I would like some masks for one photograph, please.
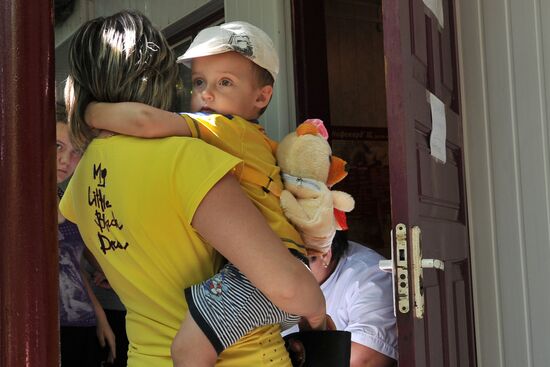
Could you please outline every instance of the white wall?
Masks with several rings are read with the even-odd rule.
[[[73,14],[62,24],[55,29],[55,44],[57,48],[74,33],[79,26],[88,20],[96,17],[110,15],[124,9],[130,9],[139,10],[153,22],[158,27],[162,29],[205,4],[210,0],[187,0],[183,1],[179,0],[76,0]]]
[[[462,66],[463,117],[465,121],[466,160],[474,285],[478,363],[479,367],[544,367],[550,364],[550,318],[546,315],[550,307],[550,295],[548,283],[550,276],[550,190],[549,121],[548,115],[550,79],[550,24],[545,20],[550,19],[550,2],[542,0],[465,0],[457,2]]]

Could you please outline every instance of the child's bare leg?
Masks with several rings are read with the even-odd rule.
[[[206,336],[198,326],[189,313],[187,315],[173,341],[171,348],[171,356],[174,363],[174,367],[213,367],[217,360],[217,354],[215,349]]]

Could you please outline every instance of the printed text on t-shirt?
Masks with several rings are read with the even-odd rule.
[[[122,243],[117,240],[110,237],[107,232],[111,233],[111,228],[115,228],[119,230],[123,230],[123,224],[116,217],[112,205],[108,199],[104,190],[106,187],[107,168],[102,168],[101,163],[96,166],[94,163],[93,172],[93,178],[96,183],[96,188],[88,187],[88,204],[95,209],[94,215],[95,217],[94,222],[100,230],[97,233],[101,250],[105,254],[110,250],[114,251],[118,249],[126,250],[129,245],[127,242]]]

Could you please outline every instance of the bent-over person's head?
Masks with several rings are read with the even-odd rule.
[[[141,102],[158,108],[171,110],[173,104],[178,74],[174,56],[163,35],[151,23],[147,18],[138,12],[130,11],[123,11],[108,17],[101,17],[88,21],[77,30],[71,42],[69,52],[69,74],[65,90],[65,96],[72,139],[76,147],[83,150],[98,132],[87,125],[84,120],[84,114],[87,104],[93,101],[106,102]]]
[[[346,230],[337,230],[333,239],[330,250],[324,254],[316,256],[309,256],[309,260],[310,270],[320,285],[333,273],[336,268],[340,259],[346,256],[349,246]]]

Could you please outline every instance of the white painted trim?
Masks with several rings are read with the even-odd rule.
[[[498,302],[499,296],[499,289],[495,287],[496,296],[495,303],[496,312],[494,316],[497,333],[486,334],[487,328],[483,328],[481,318],[487,313],[493,313],[480,302],[478,295],[485,290],[481,283],[486,283],[492,279],[495,285],[498,277],[497,248],[495,241],[496,233],[494,214],[495,208],[492,192],[493,182],[490,154],[490,142],[486,141],[483,159],[487,161],[487,182],[480,182],[474,178],[471,172],[472,162],[479,160],[479,157],[471,157],[469,124],[475,120],[477,124],[484,124],[485,139],[489,139],[488,124],[489,119],[487,107],[487,87],[484,39],[482,35],[483,16],[479,0],[469,1],[470,6],[477,8],[477,17],[474,22],[479,42],[478,48],[481,78],[479,82],[480,88],[482,116],[474,116],[474,113],[469,114],[467,96],[472,91],[467,89],[465,80],[466,74],[464,62],[463,35],[462,26],[467,27],[471,30],[472,24],[466,25],[466,18],[462,19],[463,10],[461,1],[456,2],[457,45],[460,81],[464,144],[466,195],[468,210],[468,218],[472,280],[472,290],[474,313],[474,322],[476,342],[476,357],[478,367],[498,367],[504,359],[502,347],[501,314]],[[473,190],[478,190],[477,186],[486,184],[485,190],[490,194],[487,198],[489,202],[489,220],[490,228],[479,228],[472,195]],[[484,258],[480,250],[486,246],[491,246],[492,259]],[[485,232],[490,234],[490,241],[477,241],[478,238],[485,238],[480,233]],[[486,343],[487,338],[496,339],[491,348]],[[472,38],[467,41],[472,45]],[[489,268],[491,276],[486,273]]]

